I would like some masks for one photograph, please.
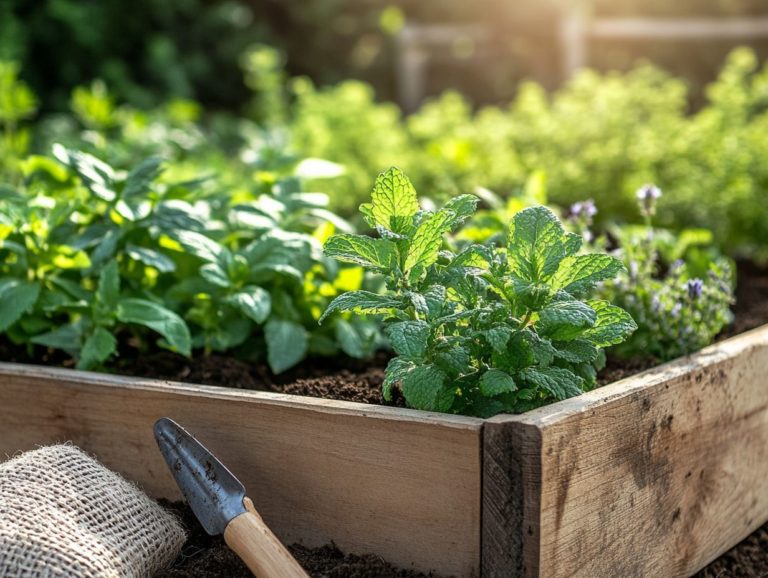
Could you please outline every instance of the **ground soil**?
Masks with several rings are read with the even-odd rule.
[[[397,396],[392,402],[386,403],[380,394],[385,368],[390,356],[382,351],[370,360],[360,360],[344,357],[320,357],[307,360],[297,367],[278,375],[272,374],[266,365],[249,363],[220,354],[199,355],[189,359],[165,350],[141,352],[131,346],[129,340],[121,340],[121,353],[108,369],[115,373],[192,383],[205,384],[276,392],[374,404],[404,405],[402,398]],[[735,320],[717,339],[723,339],[759,326],[768,322],[768,268],[762,268],[748,261],[738,263],[738,278],[734,310]],[[14,346],[0,338],[0,360],[23,363],[42,363],[50,365],[72,366],[74,362],[61,352],[44,352],[37,348],[32,357],[24,347]],[[608,357],[608,364],[598,377],[601,385],[613,382],[658,365],[658,360],[652,357],[635,359],[621,359]]]
[[[192,512],[185,504],[161,501],[163,505],[173,511],[181,520],[189,532],[189,536],[181,554],[169,569],[159,574],[155,578],[252,578],[252,575],[241,560],[227,547],[222,538],[209,536],[200,525]],[[318,548],[308,548],[295,543],[288,547],[297,560],[313,578],[400,578],[437,577],[433,574],[426,575],[414,571],[396,568],[378,556],[346,554],[332,543]],[[768,578],[768,523],[739,544],[696,574],[694,578]]]
[[[189,536],[180,556],[169,569],[157,575],[156,578],[249,578],[253,576],[241,560],[227,547],[222,538],[209,536],[200,525],[192,512],[185,504],[162,502],[164,506],[172,510],[181,520],[189,532]],[[429,576],[410,570],[397,569],[378,556],[345,554],[332,544],[316,548],[309,548],[295,543],[288,548],[300,564],[312,577],[337,578],[416,578]]]
[[[117,373],[187,382],[279,392],[377,404],[384,404],[380,391],[388,356],[383,352],[371,360],[363,361],[346,358],[320,358],[308,360],[299,367],[276,376],[264,365],[250,364],[222,355],[201,356],[189,359],[164,351],[139,353],[128,344],[122,344],[120,358],[109,369]],[[191,534],[181,556],[171,569],[159,576],[163,578],[198,577],[248,577],[252,576],[237,557],[218,539],[208,537],[185,506],[172,505],[190,529]],[[300,545],[291,546],[292,552],[311,575],[338,578],[401,578],[423,576],[412,571],[397,569],[375,555],[360,556],[342,553],[334,544],[310,550]],[[721,334],[722,339],[768,323],[768,269],[745,262],[739,264],[734,323]],[[697,574],[697,578],[768,578],[768,523]],[[72,367],[72,361],[62,354],[54,352],[31,355],[29,351],[0,340],[0,360],[27,363],[40,363]],[[652,358],[628,360],[610,359],[599,381],[604,384],[632,375],[656,365],[658,361]],[[402,398],[395,398],[394,404],[403,405]]]

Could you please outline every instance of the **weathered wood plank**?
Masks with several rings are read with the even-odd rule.
[[[504,449],[486,445],[483,566],[490,576],[689,576],[768,521],[768,374],[768,326],[705,349],[699,353],[575,398],[519,416],[501,416],[487,421],[485,437],[508,443],[506,461],[502,456]],[[491,483],[498,487],[508,484],[508,495],[522,494],[524,500],[522,545],[517,508],[506,511],[487,501],[499,499],[488,489]],[[496,536],[497,543],[490,547],[487,537],[493,527],[507,532]]]
[[[483,553],[482,576],[490,578],[507,578],[511,576],[537,575],[537,556],[530,556],[524,560],[524,545],[535,549],[539,528],[537,521],[540,505],[541,462],[540,457],[541,433],[538,428],[521,423],[520,427],[486,427],[484,432],[482,549]]]
[[[378,553],[398,565],[455,576],[478,576],[480,556],[481,420],[276,394],[187,385],[21,365],[0,364],[0,454],[9,454],[50,443],[71,440],[158,497],[178,498],[177,489],[154,443],[152,424],[161,416],[172,416],[202,440],[245,484],[259,511],[283,541],[319,545],[333,540],[345,551]]]

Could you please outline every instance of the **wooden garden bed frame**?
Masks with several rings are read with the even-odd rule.
[[[571,399],[521,415],[504,415],[486,420],[278,394],[166,382],[34,366],[0,363],[0,455],[61,441],[73,441],[157,497],[178,498],[178,492],[154,443],[151,425],[159,416],[172,416],[194,433],[240,477],[267,521],[284,541],[318,545],[334,541],[345,551],[377,553],[398,565],[458,576],[689,576],[768,521],[768,325],[684,358]]]

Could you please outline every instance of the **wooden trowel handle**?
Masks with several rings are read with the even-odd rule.
[[[232,519],[225,529],[224,538],[227,544],[245,563],[257,578],[309,578],[307,574],[289,552],[266,525],[255,510],[250,500],[246,497],[245,504],[248,511]]]

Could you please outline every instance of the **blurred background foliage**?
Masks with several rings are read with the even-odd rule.
[[[295,3],[259,3],[242,0],[39,0],[3,0],[0,9],[0,162],[9,175],[27,152],[47,153],[54,141],[89,151],[117,168],[128,168],[151,153],[174,159],[173,172],[190,177],[215,171],[223,183],[235,183],[282,158],[316,157],[343,164],[345,174],[307,184],[330,196],[331,208],[349,217],[368,195],[372,176],[393,164],[407,171],[419,190],[436,198],[485,188],[506,199],[520,196],[531,174],[543,175],[550,201],[563,205],[589,197],[597,201],[600,219],[636,221],[634,190],[649,181],[664,188],[659,225],[711,227],[718,242],[734,251],[768,253],[768,70],[759,64],[768,52],[762,43],[733,51],[732,43],[680,44],[664,42],[615,42],[591,47],[594,68],[563,82],[556,38],[560,18],[572,3],[561,0],[514,2],[397,2],[330,0]],[[429,62],[425,102],[410,116],[393,103],[395,39],[405,24],[477,24],[487,33],[482,45],[464,36]],[[593,1],[584,3],[590,13],[605,16],[719,16],[764,14],[759,0]],[[641,56],[655,64],[637,62]]]
[[[575,3],[570,0],[478,1],[356,0],[314,0],[310,2],[257,2],[250,0],[3,0],[0,4],[0,58],[20,62],[26,79],[40,98],[43,110],[64,110],[72,88],[101,77],[118,98],[138,106],[152,106],[171,96],[195,99],[209,107],[230,109],[244,105],[250,99],[237,63],[245,48],[255,43],[265,43],[281,49],[290,75],[308,76],[321,86],[353,77],[371,83],[381,99],[395,98],[395,37],[405,24],[455,24],[482,29],[482,40],[459,34],[451,46],[437,48],[430,56],[426,74],[426,93],[435,95],[450,87],[459,89],[476,104],[498,103],[513,97],[518,81],[532,78],[552,90],[562,79],[558,33],[561,20]],[[721,41],[688,41],[682,51],[677,41],[600,41],[590,42],[591,63],[597,70],[626,69],[643,57],[690,81],[695,98],[713,77],[733,43]],[[765,15],[764,0],[583,0],[584,10],[592,16],[701,17]],[[752,43],[759,55],[768,55],[768,42]]]

